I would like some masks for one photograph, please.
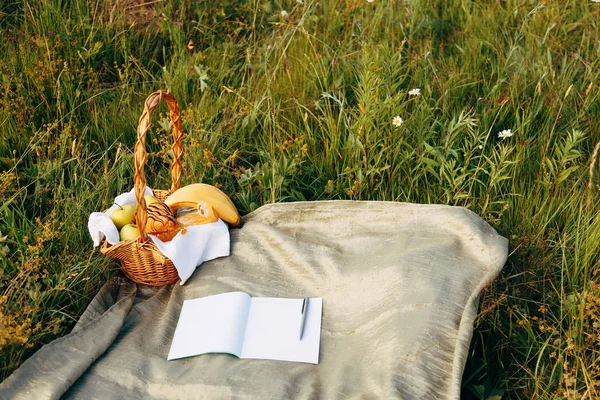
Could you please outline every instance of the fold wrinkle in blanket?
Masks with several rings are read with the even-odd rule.
[[[112,280],[105,284],[89,305],[70,334],[62,337],[44,346],[20,366],[18,370],[6,379],[0,387],[0,399],[59,399],[84,372],[89,368],[92,363],[106,351],[116,338],[133,304],[136,293],[136,285],[121,278]]]

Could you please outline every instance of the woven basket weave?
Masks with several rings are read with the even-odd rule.
[[[175,97],[166,91],[156,91],[146,99],[143,113],[140,118],[137,130],[137,140],[134,151],[135,170],[134,185],[136,200],[135,221],[141,236],[136,240],[121,241],[111,246],[106,240],[100,248],[102,254],[119,259],[125,275],[135,282],[153,286],[161,286],[171,284],[178,280],[179,276],[173,263],[168,257],[164,256],[148,236],[146,231],[147,217],[147,208],[144,196],[146,185],[144,167],[147,161],[147,154],[145,146],[145,140],[146,134],[150,127],[150,115],[160,104],[161,100],[165,100],[170,110],[170,117],[174,143],[171,148],[173,153],[173,161],[170,168],[172,181],[171,188],[167,190],[153,190],[154,194],[159,200],[163,200],[180,187],[181,161],[183,150],[182,145],[183,131],[180,119],[180,112]]]

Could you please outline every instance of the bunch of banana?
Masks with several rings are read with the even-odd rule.
[[[238,212],[235,206],[228,196],[216,187],[206,184],[199,183],[186,186],[177,190],[165,199],[164,203],[168,206],[175,216],[177,221],[185,226],[204,224],[214,222],[219,218],[228,223],[234,226],[239,225],[241,220]]]

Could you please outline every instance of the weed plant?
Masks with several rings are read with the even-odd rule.
[[[0,4],[0,86],[0,378],[5,378],[38,348],[70,330],[91,298],[119,266],[94,250],[85,225],[90,212],[107,208],[116,194],[131,189],[136,125],[146,96],[157,89],[168,89],[177,97],[183,111],[185,159],[182,183],[205,182],[222,187],[244,215],[267,203],[327,199],[380,200],[464,206],[477,213],[510,240],[510,257],[499,278],[484,291],[463,381],[464,398],[587,399],[600,398],[600,288],[598,284],[600,228],[599,174],[600,120],[600,3],[576,0],[541,3],[535,1],[391,0],[154,1],[14,0]],[[146,172],[151,186],[164,189],[169,183],[169,124],[165,107],[154,115]]]

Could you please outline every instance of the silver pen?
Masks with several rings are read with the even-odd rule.
[[[309,298],[305,298],[304,297],[302,306],[301,315],[300,336],[300,340],[302,340],[303,333],[306,319]]]

